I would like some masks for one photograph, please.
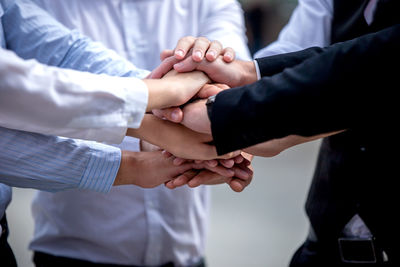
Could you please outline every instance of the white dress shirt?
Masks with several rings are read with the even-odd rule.
[[[204,256],[205,241],[209,206],[209,193],[206,187],[191,189],[187,187],[170,190],[162,186],[152,189],[143,189],[133,186],[114,187],[108,195],[87,192],[71,191],[54,194],[39,192],[34,201],[32,207],[35,223],[34,238],[30,245],[31,249],[57,255],[105,263],[155,266],[172,261],[178,266],[185,266],[195,263]],[[189,35],[206,37],[219,40],[226,46],[231,46],[236,50],[238,58],[250,60],[246,42],[243,13],[238,3],[233,0],[95,0],[35,0],[68,27],[78,29],[129,59],[138,67],[150,70],[160,64],[159,55],[162,50],[174,48],[179,38]],[[138,150],[138,139],[127,138],[119,147]]]
[[[139,78],[115,77],[52,67],[41,64],[35,60],[23,60],[10,51],[0,48],[0,125],[4,127],[26,131],[47,134],[112,143],[121,143],[128,127],[138,128],[146,110],[148,94],[147,87]]]

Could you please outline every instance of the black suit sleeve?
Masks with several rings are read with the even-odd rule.
[[[304,50],[306,54],[312,52],[311,56],[301,56],[301,52],[290,55],[300,59],[298,64],[293,64],[287,68],[281,65],[283,71],[269,77],[265,77],[253,84],[224,91],[218,94],[212,108],[211,125],[214,139],[219,155],[235,150],[273,139],[295,134],[305,136],[309,136],[336,130],[353,128],[367,130],[372,127],[385,127],[385,123],[393,123],[397,120],[398,108],[393,112],[394,108],[399,105],[393,103],[400,88],[397,78],[400,74],[398,65],[400,61],[399,51],[400,45],[400,25],[396,25],[389,28],[348,41],[335,44],[323,49]],[[268,68],[268,57],[261,60],[261,74],[271,72],[272,68],[278,69],[278,64],[273,64]]]
[[[261,58],[257,58],[255,59],[259,65],[260,73],[262,77],[275,75],[283,71],[284,69],[296,66],[297,65],[312,57],[317,55],[324,51],[324,49],[319,47],[311,47],[300,51],[282,54]]]

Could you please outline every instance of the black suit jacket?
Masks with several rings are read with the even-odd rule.
[[[400,233],[398,229],[400,222],[398,216],[399,202],[397,181],[400,176],[398,166],[400,160],[398,136],[399,107],[397,93],[400,88],[398,80],[399,72],[399,23],[400,0],[379,0],[372,25],[367,25],[362,13],[369,0],[334,0],[334,14],[332,26],[332,40],[335,44],[326,48],[313,48],[297,52],[258,60],[264,78],[255,84],[226,91],[218,95],[211,116],[213,133],[219,153],[223,153],[264,141],[292,134],[309,135],[340,129],[349,129],[345,132],[326,138],[322,143],[318,160],[306,206],[307,215],[318,239],[318,253],[326,262],[320,266],[338,266],[338,238],[342,236],[344,227],[355,214],[359,214],[373,234],[375,243],[379,248],[378,253],[384,250],[392,266],[400,266]]]
[[[368,130],[383,126],[385,120],[396,120],[392,112],[399,111],[393,102],[400,87],[397,78],[399,74],[398,67],[390,68],[400,63],[400,25],[396,25],[380,31],[362,36],[345,42],[337,43],[325,48],[314,47],[302,51],[257,59],[263,78],[256,83],[224,91],[218,94],[212,108],[211,124],[214,141],[219,155],[238,149],[247,147],[262,142],[292,134],[307,136],[343,129],[355,128]]]

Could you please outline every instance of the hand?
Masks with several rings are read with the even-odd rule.
[[[206,99],[201,99],[203,100],[198,100],[185,106],[183,109],[183,119],[181,123],[186,127],[192,130],[200,133],[211,134],[211,123],[208,114],[206,104]]]
[[[243,149],[247,152],[257,156],[267,157],[271,157],[275,156],[279,154],[283,151],[287,149],[296,145],[326,137],[342,132],[344,131],[336,131],[334,132],[326,133],[309,137],[305,137],[296,135],[290,135],[286,137],[278,139],[275,139],[262,143]]]
[[[173,70],[165,75],[162,79],[146,79],[142,81],[147,85],[149,93],[147,110],[148,112],[154,109],[159,109],[183,105],[200,91],[199,90],[209,81],[208,77],[204,73],[197,71],[189,73],[179,73]]]
[[[160,58],[163,63],[150,74],[149,78],[161,78],[166,73],[173,68],[173,65],[186,58],[190,58],[196,62],[201,62],[204,58],[211,62],[215,60],[220,54],[224,61],[228,63],[233,61],[235,58],[235,52],[231,47],[223,48],[221,43],[217,41],[209,41],[207,38],[203,37],[196,38],[191,36],[187,36],[180,39],[175,49],[173,50],[165,50],[161,53]],[[169,59],[165,61],[168,57]]]
[[[181,108],[179,107],[171,107],[173,108],[160,109],[156,109],[151,112],[156,116],[160,118],[169,120],[169,121],[177,123],[181,123],[183,119],[183,112]],[[197,98],[204,99],[217,94],[223,90],[229,89],[229,86],[228,86],[224,84],[205,84],[201,89],[196,96]]]
[[[173,159],[164,157],[161,151],[149,152],[142,152],[122,151],[121,163],[115,180],[113,185],[124,185],[131,184],[146,188],[152,188],[158,186],[191,169],[195,164],[191,163],[187,163],[177,166],[173,163]]]
[[[145,114],[139,129],[128,129],[127,135],[146,140],[147,141],[164,149],[181,158],[207,160],[218,158],[231,158],[239,154],[239,150],[222,156],[217,156],[217,154],[215,146],[208,144],[213,140],[210,135],[198,133],[191,130],[179,124],[177,124],[164,120],[158,118],[153,115]]]

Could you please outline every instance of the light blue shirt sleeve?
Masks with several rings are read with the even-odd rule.
[[[137,68],[131,63],[120,56],[112,50],[105,48],[101,43],[92,41],[75,30],[71,31],[57,21],[45,11],[29,0],[17,0],[12,3],[3,5],[4,11],[2,18],[2,22],[6,46],[6,48],[13,51],[19,56],[24,59],[30,59],[34,58],[43,64],[65,68],[67,68],[94,73],[102,73],[114,76],[119,76],[142,77],[149,72]]]
[[[104,145],[100,143],[77,140],[18,131],[0,127],[0,182],[10,186],[38,189],[53,192],[77,188],[90,190],[100,192],[107,192],[110,190],[118,171],[121,157],[121,150],[115,147]]]

